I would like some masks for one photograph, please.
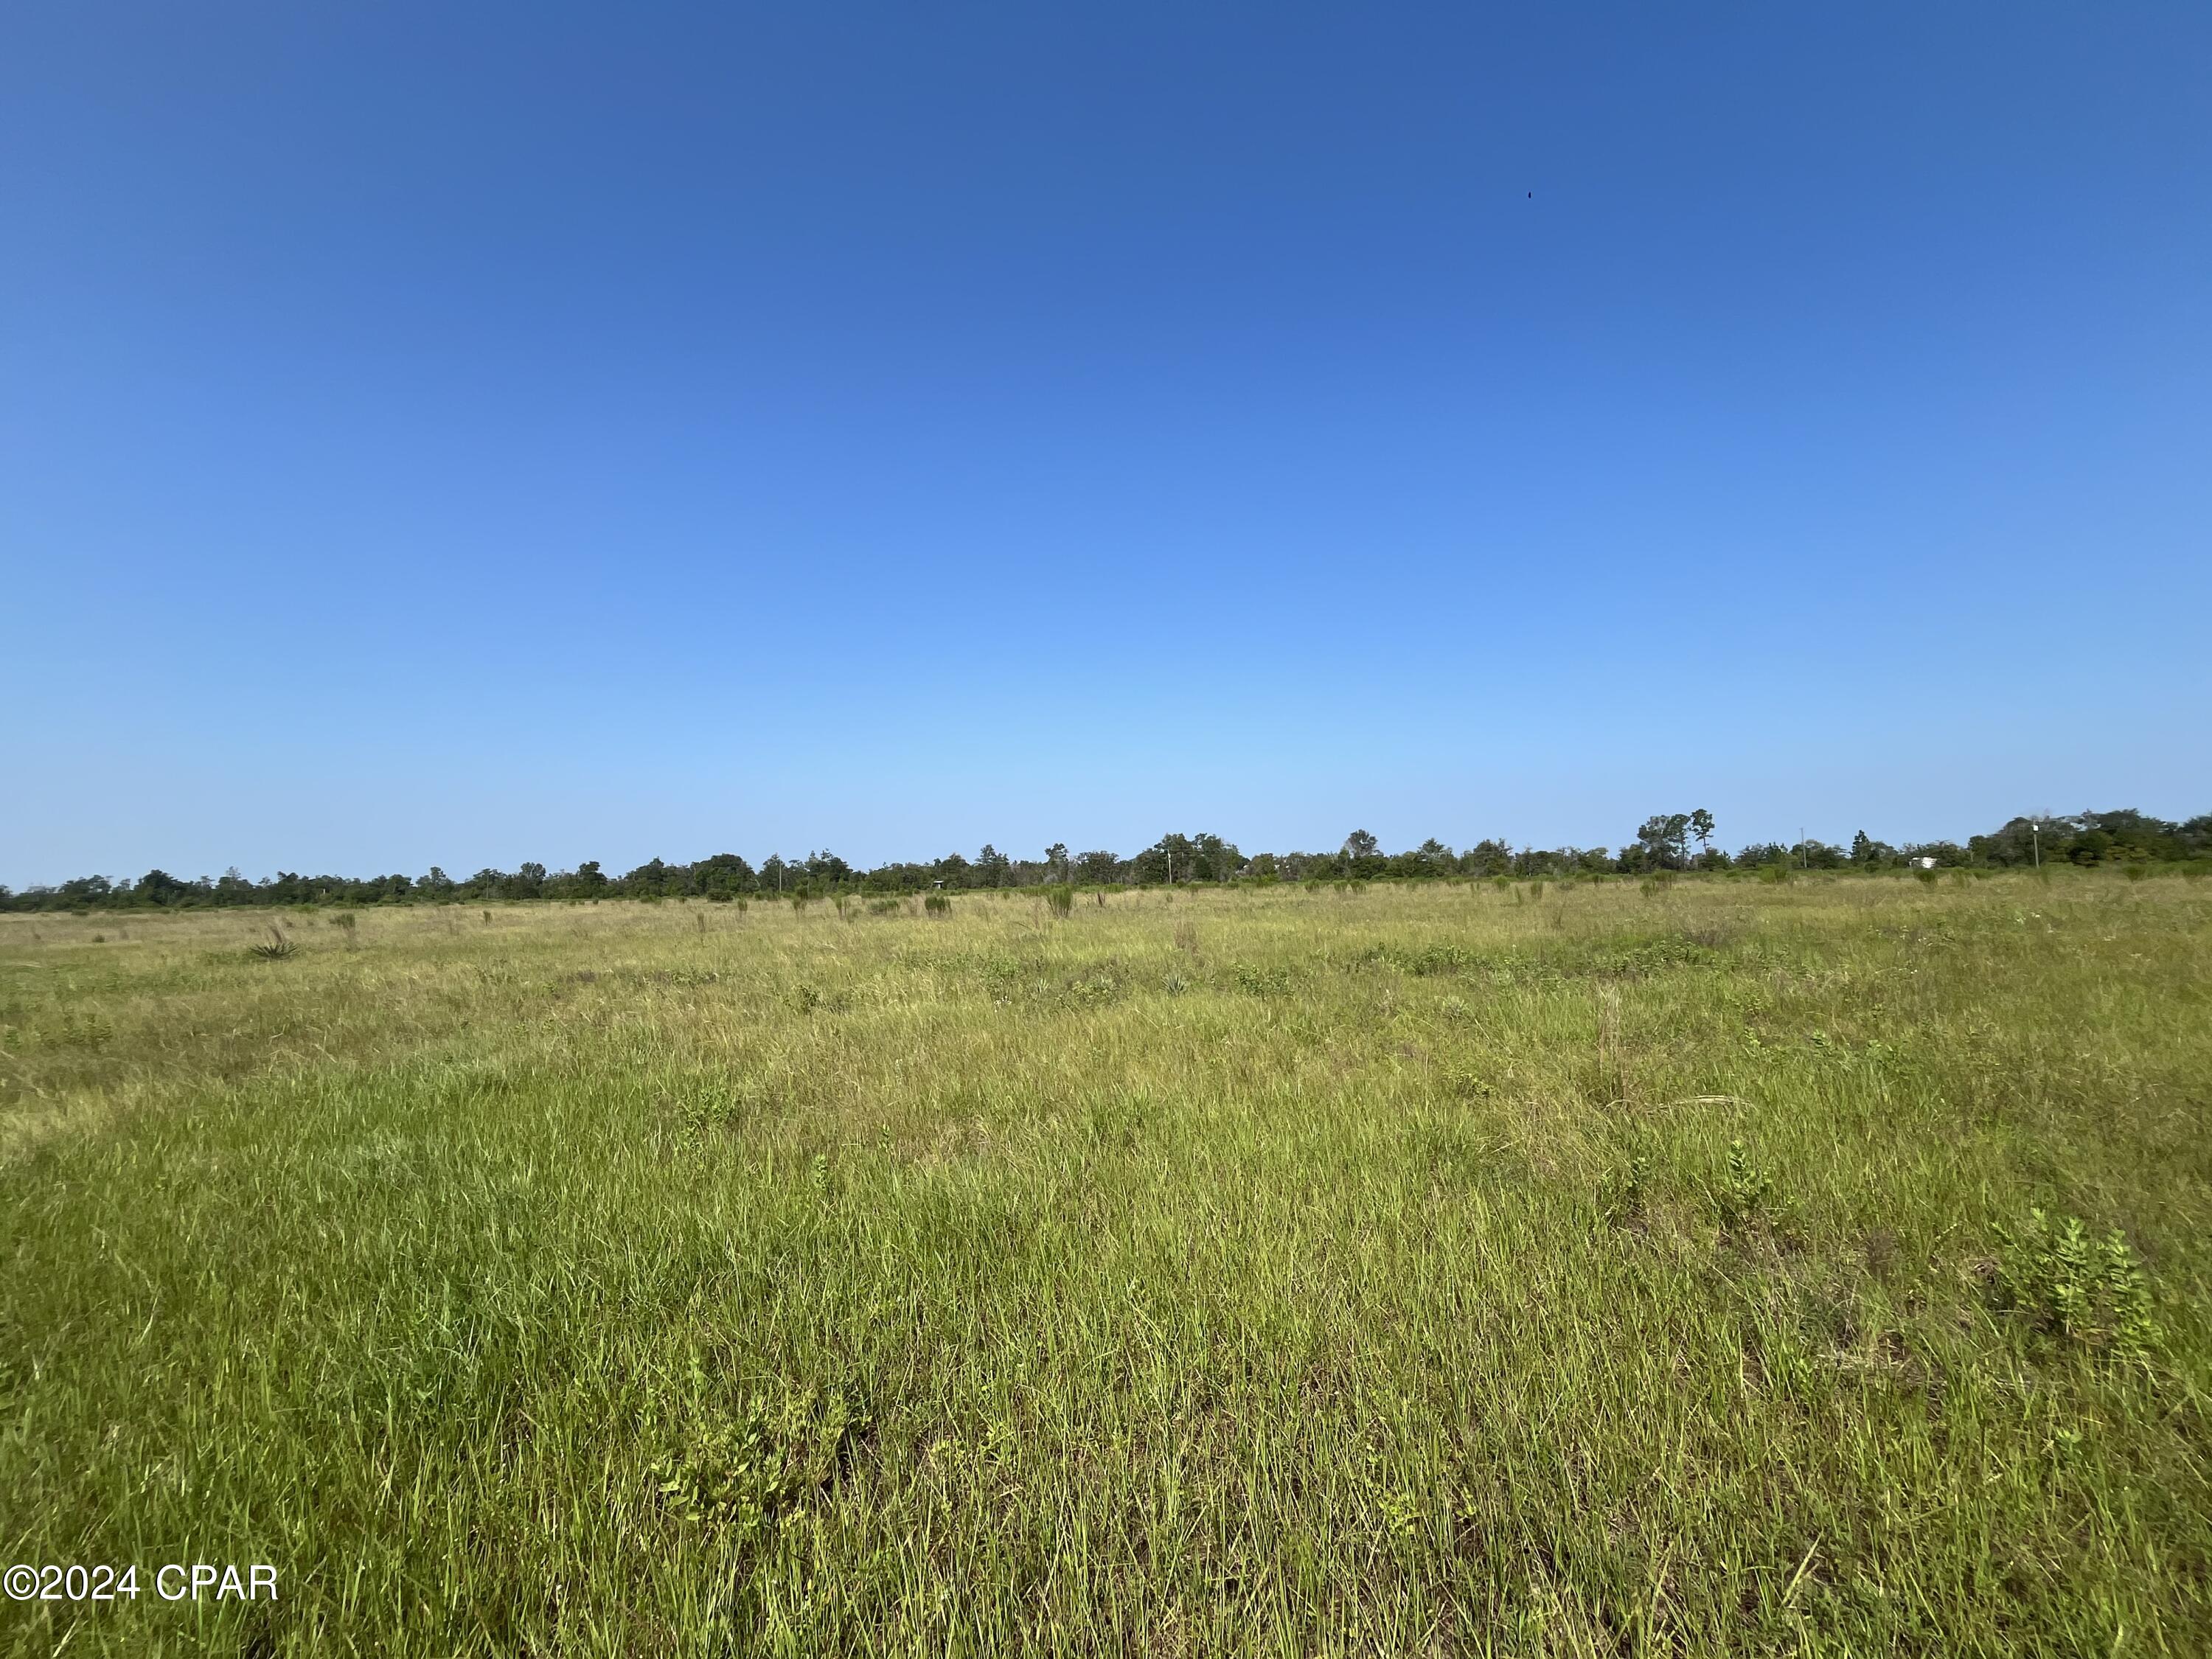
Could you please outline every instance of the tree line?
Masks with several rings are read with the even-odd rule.
[[[2129,809],[2014,818],[1991,834],[1894,847],[1859,832],[1847,847],[1818,842],[1754,842],[1730,854],[1718,846],[1714,816],[1705,809],[1651,815],[1625,847],[1528,848],[1492,837],[1457,851],[1437,838],[1388,854],[1372,833],[1355,830],[1335,851],[1245,854],[1217,834],[1170,834],[1127,858],[1103,849],[1074,853],[1057,842],[1036,859],[1018,859],[986,844],[972,859],[957,852],[925,862],[893,862],[863,870],[824,850],[796,860],[773,854],[757,866],[731,852],[678,864],[656,858],[617,876],[594,860],[556,872],[538,862],[454,878],[435,866],[421,876],[393,874],[362,878],[289,872],[251,881],[234,868],[220,877],[179,878],[156,867],[137,879],[93,875],[16,892],[0,885],[0,910],[27,911],[313,904],[388,904],[616,898],[728,900],[1067,885],[1103,887],[1273,882],[1640,875],[1678,872],[1742,872],[1779,864],[1811,869],[1877,871],[1911,866],[2005,868],[2044,862],[2083,866],[2212,860],[2212,813],[2171,823]]]

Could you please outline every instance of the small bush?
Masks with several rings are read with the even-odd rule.
[[[1648,1158],[1641,1153],[1632,1156],[1623,1166],[1607,1174],[1601,1182],[1596,1200],[1601,1217],[1607,1225],[1622,1229],[1639,1225],[1644,1218],[1650,1170]]]
[[[1753,1160],[1742,1139],[1732,1140],[1728,1150],[1725,1177],[1717,1195],[1717,1206],[1723,1229],[1733,1231],[1760,1218],[1771,1206],[1773,1188],[1771,1176]]]
[[[2001,1249],[1990,1283],[1994,1303],[2040,1335],[2121,1360],[2142,1360],[2157,1346],[2162,1334],[2152,1316],[2148,1279],[2138,1259],[2117,1228],[2098,1241],[2077,1216],[2055,1222],[2040,1208],[2031,1210],[2028,1223],[2016,1230],[1997,1229]]]
[[[951,897],[942,892],[932,892],[924,896],[924,911],[930,916],[939,918],[948,917],[952,908]]]
[[[835,1482],[854,1441],[866,1431],[868,1414],[842,1390],[792,1396],[775,1404],[756,1394],[733,1413],[696,1401],[688,1413],[691,1419],[651,1467],[653,1494],[665,1510],[685,1523],[723,1532],[738,1541],[750,1540],[791,1507]],[[694,1362],[694,1395],[707,1394],[700,1367]]]
[[[1049,885],[1044,890],[1045,902],[1050,913],[1056,917],[1065,918],[1071,915],[1074,900],[1074,891],[1072,886],[1066,884]]]

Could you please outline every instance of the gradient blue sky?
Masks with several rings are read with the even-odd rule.
[[[1170,828],[1216,830],[1248,848],[1333,847],[1356,824],[1383,839],[1620,844],[1650,811],[1711,807],[1724,840],[1963,836],[2022,810],[2127,805],[2173,817],[2212,809],[2204,670],[2212,576],[2212,6],[1994,5],[610,7],[557,4],[53,4],[0,15],[0,688],[6,738],[0,882],[87,873],[402,870],[833,849],[859,861],[1066,842],[1128,852]]]

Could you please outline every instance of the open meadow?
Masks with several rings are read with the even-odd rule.
[[[265,915],[0,915],[0,1562],[273,1564],[276,1601],[0,1603],[0,1652],[503,1654],[1516,1653],[2205,1654],[2212,1634],[2212,883],[2070,871],[1936,881],[1860,877],[1083,893],[1059,916],[1032,891],[878,906],[663,903],[326,910]]]

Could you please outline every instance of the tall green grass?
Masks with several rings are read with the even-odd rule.
[[[2212,1650],[2209,1433],[2212,898],[2200,885],[2060,875],[1933,888],[1905,879],[1212,892],[911,909],[620,906],[366,913],[352,931],[295,928],[277,958],[258,918],[217,915],[108,921],[0,917],[0,1562],[273,1562],[275,1604],[0,1604],[7,1651],[337,1653],[2196,1653]]]

